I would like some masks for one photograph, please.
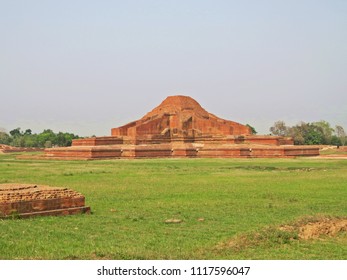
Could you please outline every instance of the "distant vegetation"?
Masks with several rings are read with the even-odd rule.
[[[335,126],[335,129],[331,127],[330,122],[322,121],[310,123],[301,122],[296,125],[291,127],[286,125],[284,121],[278,121],[270,128],[270,132],[274,135],[282,136],[287,137],[293,137],[295,144],[300,145],[329,145],[344,146],[346,143],[346,134],[343,127],[338,125]]]
[[[3,144],[18,147],[28,147],[47,148],[55,146],[60,146],[62,147],[71,145],[73,139],[82,138],[72,133],[63,132],[55,133],[50,129],[46,129],[42,132],[38,134],[33,134],[31,129],[27,129],[23,131],[19,128],[11,130],[8,135],[8,133],[0,131],[0,144]]]

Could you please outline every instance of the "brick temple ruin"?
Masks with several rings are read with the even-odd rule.
[[[208,112],[201,107],[199,103],[190,97],[178,95],[180,96],[169,96],[157,107],[140,119],[120,127],[111,129],[111,136],[87,138],[73,140],[71,147],[45,149],[45,156],[50,158],[71,159],[133,158],[176,157],[195,157],[199,158],[214,157],[230,158],[275,157],[319,156],[319,147],[293,145],[293,139],[276,136],[264,136],[252,135],[249,127],[236,122],[222,119]]]
[[[60,188],[30,184],[0,184],[0,218],[7,218],[14,217],[25,218],[37,216],[60,215],[67,215],[83,213],[90,213],[90,207],[85,206],[85,197],[81,194],[75,191],[65,188]]]

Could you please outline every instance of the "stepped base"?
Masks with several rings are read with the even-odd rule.
[[[182,158],[186,157],[201,158],[263,158],[286,157],[309,156],[319,156],[319,147],[313,146],[292,146],[252,145],[222,144],[218,145],[212,144],[190,143],[168,143],[164,144],[122,145],[92,146],[75,146],[64,148],[45,149],[45,158],[64,159],[101,159],[124,158]]]

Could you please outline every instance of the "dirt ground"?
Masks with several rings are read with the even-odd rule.
[[[309,223],[300,227],[299,230],[299,238],[304,240],[311,239],[316,239],[323,235],[330,236],[335,236],[337,233],[345,231],[346,233],[347,229],[347,219],[340,220],[336,219],[334,220],[328,220],[320,221],[312,223]]]
[[[284,226],[280,227],[280,230],[290,232],[294,231],[298,231],[298,235],[299,239],[303,240],[314,239],[318,239],[325,236],[333,237],[334,236],[341,232],[347,232],[347,219],[337,218],[322,218],[322,219],[315,221],[308,222],[297,226]]]

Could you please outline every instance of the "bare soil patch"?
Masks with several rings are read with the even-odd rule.
[[[325,236],[333,237],[342,232],[347,232],[347,218],[322,218],[321,220],[309,222],[302,225],[296,226],[284,226],[280,228],[280,230],[287,231],[298,231],[298,238],[302,240],[314,239],[318,239]]]

